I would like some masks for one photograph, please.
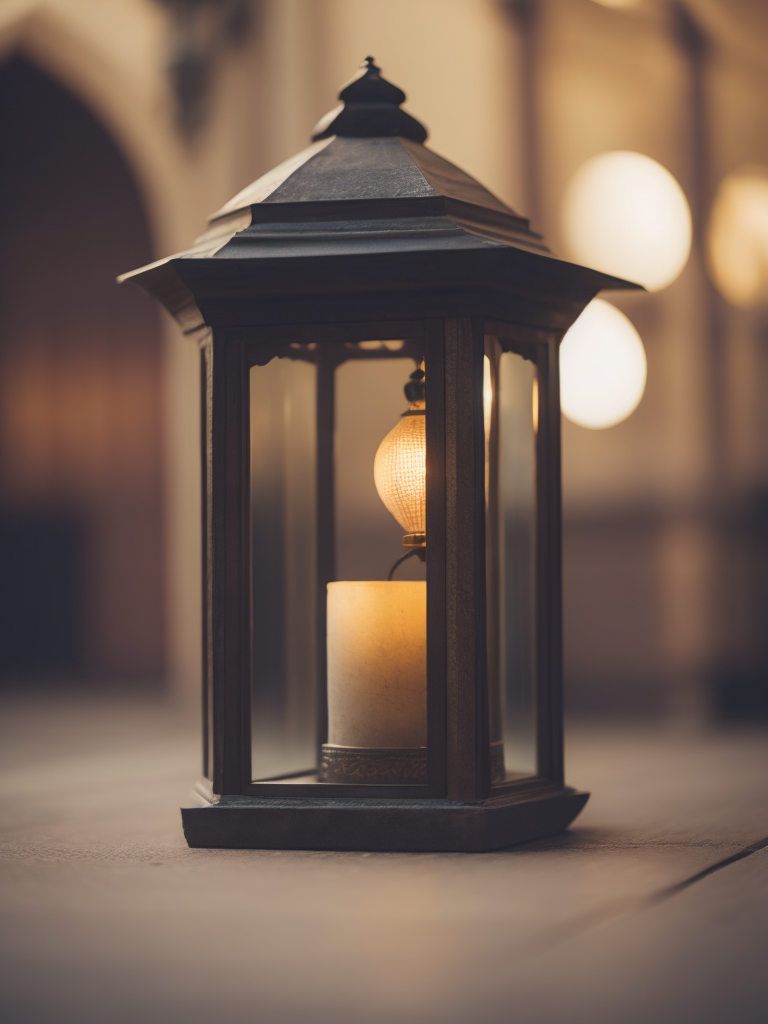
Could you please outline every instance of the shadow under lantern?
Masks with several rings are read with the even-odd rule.
[[[384,79],[370,57],[340,95],[343,104],[318,124],[310,147],[252,184],[224,206],[192,249],[126,275],[159,299],[201,347],[203,376],[204,694],[204,779],[181,817],[190,846],[402,850],[484,850],[552,834],[568,826],[588,797],[564,785],[561,689],[561,526],[558,346],[565,331],[599,290],[628,284],[554,258],[530,225],[464,172],[425,147],[426,130],[400,108],[405,94]]]

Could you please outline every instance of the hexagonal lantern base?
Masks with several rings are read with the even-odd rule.
[[[216,798],[209,795],[200,786],[194,795],[198,805],[181,808],[184,832],[190,848],[299,849],[379,851],[488,851],[557,834],[566,828],[584,807],[589,795],[569,788],[548,788],[512,797],[506,796],[473,803],[442,800],[311,798],[260,799],[248,796]]]

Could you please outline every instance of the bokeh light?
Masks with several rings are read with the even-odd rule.
[[[647,368],[645,353],[640,336],[628,318],[618,309],[602,299],[594,299],[564,336],[560,352],[561,402],[563,412],[573,423],[592,429],[599,429],[615,425],[628,417],[639,404],[645,388]]]
[[[643,285],[650,291],[662,289],[673,282],[685,266],[691,247],[691,215],[685,195],[675,178],[661,164],[642,154],[629,151],[612,151],[595,156],[582,165],[569,182],[564,194],[562,212],[562,232],[567,249],[573,259],[588,266]]]
[[[712,209],[707,240],[707,251],[711,276],[717,288],[730,303],[741,308],[752,308],[768,304],[768,168],[748,167],[731,173],[720,183]]]

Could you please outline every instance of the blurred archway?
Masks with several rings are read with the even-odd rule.
[[[124,158],[104,128],[76,97],[25,60],[14,58],[0,66],[0,386],[0,676],[5,679],[96,680],[106,686],[121,681],[158,685],[164,670],[161,389],[161,343],[156,311],[138,290],[120,288],[114,283],[117,273],[152,259],[150,233],[141,196]]]

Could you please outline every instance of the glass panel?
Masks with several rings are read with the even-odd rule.
[[[424,556],[425,470],[425,415],[423,398],[416,397],[423,374],[414,360],[387,356],[388,349],[379,343],[365,343],[336,369],[335,438],[336,581],[328,586],[328,742],[323,746],[320,779],[327,782],[402,785],[426,783],[426,590]],[[411,552],[410,556],[387,578],[397,559]],[[414,394],[403,396],[407,383]],[[373,353],[379,344],[381,357]]]
[[[535,365],[513,352],[496,353],[486,364],[485,396],[487,453],[489,675],[494,771],[494,782],[536,773],[536,477],[537,385]]]
[[[252,776],[254,780],[313,770],[316,762],[317,645],[316,641],[317,547],[316,426],[316,367],[312,362],[277,358],[265,365],[250,368],[251,531],[252,541]]]

